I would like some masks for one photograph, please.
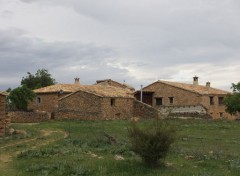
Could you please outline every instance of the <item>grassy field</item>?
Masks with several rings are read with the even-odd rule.
[[[129,149],[129,143],[126,132],[131,122],[122,120],[116,121],[80,121],[76,120],[64,121],[54,121],[36,124],[11,124],[14,129],[25,129],[28,134],[9,136],[11,137],[0,138],[0,176],[16,175],[21,176],[45,176],[49,175],[66,176],[89,175],[106,176],[104,175],[123,176],[127,175],[146,176],[160,175],[167,176],[223,176],[240,175],[240,122],[223,121],[201,120],[196,119],[186,120],[175,119],[173,120],[165,120],[171,125],[175,127],[177,131],[177,140],[171,148],[170,152],[165,161],[165,166],[158,168],[148,168],[142,163],[140,158]],[[117,145],[110,144],[107,138],[103,136],[103,131],[112,136],[117,140]],[[151,129],[152,120],[142,120],[139,124],[149,126]]]

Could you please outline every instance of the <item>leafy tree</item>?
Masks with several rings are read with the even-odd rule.
[[[235,113],[240,112],[240,82],[239,82],[236,84],[233,83],[231,89],[233,89],[233,93],[228,95],[227,96],[224,100],[224,102],[227,108],[226,107],[226,111],[230,113],[231,114],[237,114]]]
[[[18,87],[16,88],[11,91],[8,97],[10,109],[21,110],[27,110],[28,105],[28,101],[32,101],[35,96],[34,92],[26,86],[24,85],[20,87]]]
[[[5,91],[9,93],[10,93],[12,89],[10,88],[9,88]]]
[[[52,78],[51,74],[47,72],[49,71],[45,69],[38,69],[36,73],[34,74],[36,75],[29,73],[31,72],[27,72],[28,76],[22,78],[21,85],[25,85],[26,86],[30,89],[35,89],[48,86],[50,85],[54,85],[56,82],[54,78]]]

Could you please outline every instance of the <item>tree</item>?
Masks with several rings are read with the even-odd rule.
[[[20,110],[27,110],[28,105],[28,101],[32,101],[35,96],[34,92],[26,86],[24,85],[19,87],[18,87],[12,90],[9,95],[8,98],[9,105],[11,109]]]
[[[226,111],[230,113],[231,114],[237,114],[235,113],[240,112],[240,82],[239,82],[236,84],[233,83],[231,89],[233,89],[233,93],[232,94],[228,94],[224,100],[224,102],[227,108],[226,107]]]
[[[56,82],[54,78],[52,78],[51,74],[48,73],[48,70],[44,69],[38,69],[35,75],[30,73],[31,72],[27,72],[28,76],[22,78],[21,85],[25,85],[27,87],[32,90],[35,89],[48,86],[50,85],[54,85]]]

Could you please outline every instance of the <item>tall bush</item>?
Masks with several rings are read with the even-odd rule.
[[[160,164],[163,164],[165,157],[166,157],[171,145],[175,140],[176,133],[175,132],[174,128],[167,125],[167,123],[162,120],[155,120],[151,126],[146,126],[141,128],[135,123],[131,124],[131,126],[128,131],[131,144],[131,150],[133,151],[141,157],[145,164],[149,166],[156,166]]]

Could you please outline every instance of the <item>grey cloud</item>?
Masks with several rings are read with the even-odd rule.
[[[1,40],[9,42],[1,42],[2,50],[7,51],[1,53],[7,58],[12,58],[12,64],[18,60],[26,60],[29,64],[26,66],[22,66],[24,71],[28,68],[30,63],[33,65],[43,66],[47,63],[48,68],[52,70],[57,78],[61,81],[71,81],[69,75],[78,74],[82,77],[82,81],[91,82],[90,80],[101,78],[111,77],[121,81],[122,79],[131,80],[136,86],[141,82],[147,83],[156,79],[177,79],[184,80],[187,74],[192,77],[190,74],[200,74],[201,77],[207,76],[211,74],[213,78],[220,78],[226,75],[233,77],[237,80],[239,78],[230,75],[239,75],[240,73],[235,70],[231,71],[229,63],[236,65],[240,65],[239,60],[240,38],[240,23],[238,22],[240,17],[240,5],[238,0],[224,0],[220,1],[214,0],[181,0],[140,0],[123,1],[121,0],[104,0],[100,1],[92,0],[22,0],[25,3],[24,8],[40,7],[51,6],[50,10],[54,11],[55,5],[58,9],[58,13],[57,20],[60,24],[61,10],[65,10],[66,19],[75,20],[80,24],[75,26],[74,30],[76,38],[75,42],[55,42],[48,43],[41,39],[22,37],[26,34],[21,34],[19,39],[16,35],[9,34],[6,38],[0,36]],[[80,44],[81,37],[94,44]],[[65,27],[63,20],[62,25],[50,26],[58,32],[59,27]],[[67,12],[74,12],[75,17],[67,18]],[[60,36],[72,31],[70,27],[68,31],[55,36]],[[84,29],[82,33],[76,32],[80,29]],[[65,69],[69,74],[65,74]]]
[[[97,78],[101,79],[105,79],[105,76],[116,78],[124,75],[126,77],[126,70],[118,69],[114,69],[106,65],[106,60],[112,56],[114,52],[111,48],[93,46],[93,44],[84,44],[73,42],[53,42],[49,43],[39,39],[25,37],[24,35],[19,35],[19,32],[14,33],[14,31],[4,31],[0,30],[0,59],[1,63],[0,68],[0,89],[4,89],[10,86],[18,86],[22,76],[25,76],[28,71],[32,73],[36,72],[37,69],[42,68],[48,69],[59,82],[68,82],[76,76],[83,76],[82,80],[87,83],[93,83]],[[6,83],[7,78],[14,80],[18,79],[18,82]]]

